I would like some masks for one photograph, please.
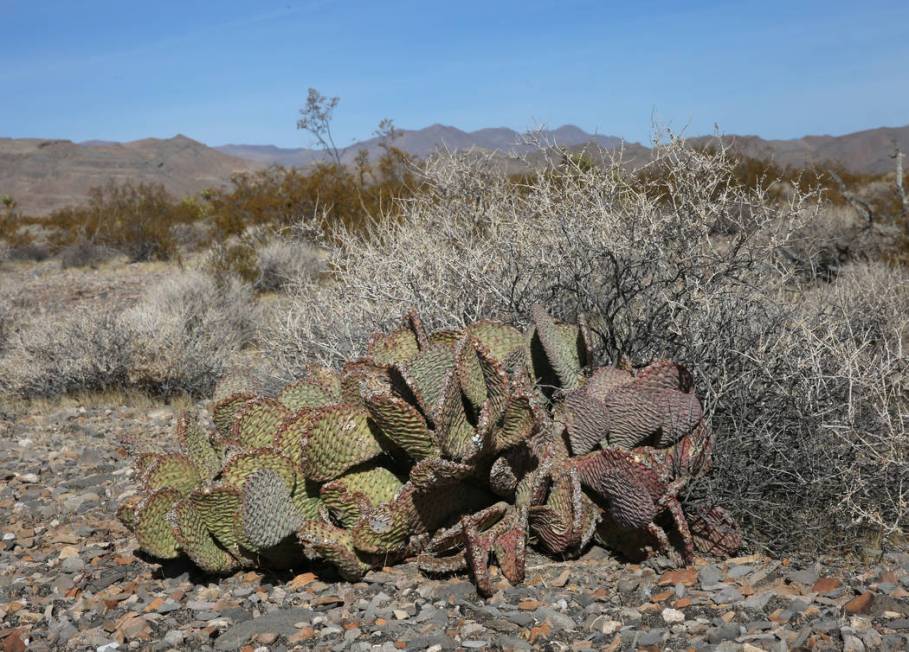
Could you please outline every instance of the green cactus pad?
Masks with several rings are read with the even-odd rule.
[[[235,525],[235,518],[239,513],[242,500],[240,489],[230,486],[218,485],[193,491],[188,499],[208,530],[222,546],[236,556],[240,555],[240,546],[245,545],[242,537]]]
[[[172,525],[168,518],[168,514],[182,497],[180,492],[172,488],[162,488],[147,495],[136,507],[134,516],[135,532],[140,548],[148,554],[161,559],[175,559],[179,553],[179,544],[174,535]]]
[[[419,492],[408,482],[393,501],[379,507],[362,517],[351,530],[352,540],[356,549],[368,554],[399,554],[407,549],[409,541],[414,537],[427,534],[447,525],[458,515],[472,512],[489,504],[490,496],[467,483],[456,484],[442,494],[438,492]]]
[[[217,430],[222,438],[229,438],[235,415],[246,403],[257,398],[254,394],[245,393],[236,393],[226,397],[214,405],[212,409],[212,418]]]
[[[297,536],[307,555],[311,559],[324,559],[335,566],[343,578],[349,581],[359,580],[371,567],[358,556],[353,546],[351,534],[349,531],[318,520],[308,520],[297,530]]]
[[[390,393],[392,385],[388,367],[378,365],[367,359],[359,359],[348,363],[344,366],[341,376],[341,401],[350,404],[360,404],[362,393]]]
[[[442,403],[436,421],[436,434],[441,449],[444,455],[455,460],[464,460],[472,457],[481,450],[483,443],[470,421],[464,405],[461,388],[456,369],[452,367],[445,382],[445,390]]]
[[[436,345],[416,355],[412,360],[405,364],[396,366],[408,387],[418,402],[423,413],[434,422],[442,402],[447,378],[454,366],[454,354],[453,350],[445,346]]]
[[[363,512],[393,500],[404,484],[389,470],[378,465],[364,470],[350,472],[324,485],[321,489],[321,497],[328,510],[347,528],[352,527],[360,517]]]
[[[145,452],[137,455],[134,460],[133,465],[135,471],[140,477],[144,475],[150,467],[162,457],[163,453]]]
[[[164,488],[176,489],[181,495],[186,495],[202,482],[202,478],[197,468],[187,456],[179,453],[161,454],[148,468],[143,475],[143,483],[149,493]]]
[[[524,335],[516,327],[493,321],[486,320],[473,323],[467,327],[466,332],[481,343],[497,361],[504,362],[512,352],[522,348],[525,344]]]
[[[276,434],[273,448],[282,455],[286,457],[298,468],[302,469],[303,442],[309,432],[312,410],[301,410],[284,421]]]
[[[481,406],[477,428],[481,436],[486,439],[494,426],[501,419],[508,404],[509,398],[513,392],[510,380],[502,364],[497,361],[483,346],[477,346],[476,350],[478,363],[482,373],[486,390],[486,399]]]
[[[245,541],[256,551],[263,550],[273,547],[292,534],[303,524],[305,518],[297,509],[291,498],[291,492],[283,478],[271,469],[260,469],[249,475],[243,484],[240,520]]]
[[[337,402],[335,398],[320,384],[308,379],[303,379],[285,386],[277,396],[277,401],[293,413],[303,409],[322,407]]]
[[[314,519],[322,519],[326,508],[319,495],[312,495],[309,491],[300,488],[303,483],[298,483],[297,489],[292,496],[292,500],[298,512],[303,515],[305,519],[309,520]]]
[[[407,363],[420,351],[416,335],[410,328],[402,328],[387,334],[375,333],[370,339],[367,345],[367,356],[377,365],[384,366]]]
[[[427,426],[426,419],[418,410],[403,399],[387,394],[368,394],[364,399],[371,418],[384,435],[414,459],[418,460],[439,455],[439,450],[433,434]]]
[[[278,474],[285,483],[289,491],[293,492],[296,486],[297,474],[292,461],[269,448],[262,448],[236,454],[229,459],[221,473],[220,478],[225,485],[241,489],[246,481],[247,477],[258,470],[269,469]]]
[[[182,450],[185,454],[194,464],[203,478],[209,481],[217,474],[221,467],[222,461],[221,457],[212,444],[207,430],[196,420],[192,418],[188,413],[184,412],[180,417],[177,424],[176,434]]]
[[[310,364],[305,366],[305,378],[311,382],[320,385],[328,395],[332,397],[334,401],[340,401],[341,397],[341,378],[336,370],[316,364]]]
[[[522,392],[517,392],[509,398],[503,415],[498,424],[494,427],[492,437],[495,452],[501,452],[526,440],[533,434],[539,423],[539,418],[530,399]]]
[[[255,448],[270,446],[274,443],[274,439],[281,425],[293,413],[286,407],[274,399],[261,398],[248,402],[236,413],[230,433],[230,438],[241,443],[244,447]]]
[[[116,513],[117,519],[131,532],[135,532],[135,511],[141,500],[141,496],[135,495],[127,498],[119,505]]]
[[[429,346],[429,337],[417,309],[410,309],[405,315],[403,321],[404,327],[409,329],[414,335],[420,350],[426,350]]]
[[[190,499],[186,498],[176,504],[173,511],[174,535],[182,551],[198,566],[203,570],[210,573],[221,574],[232,571],[240,566],[239,561],[221,547],[213,537],[199,513],[194,507]]]
[[[466,338],[458,344],[456,350],[455,369],[461,390],[477,412],[481,409],[487,398],[487,389],[482,367],[478,358],[477,346],[482,346],[470,338]]]
[[[437,345],[453,349],[463,336],[463,332],[459,330],[440,330],[432,333],[429,337],[429,346],[430,348]]]
[[[474,465],[467,463],[462,463],[440,458],[426,458],[413,466],[409,475],[409,483],[416,491],[421,492],[435,490],[454,485],[471,475],[475,469]]]
[[[310,431],[303,447],[303,468],[306,479],[322,482],[334,479],[353,466],[368,461],[380,454],[382,450],[368,423],[368,411],[364,408],[349,404],[341,404],[319,409],[313,413]]]
[[[587,362],[582,360],[581,350],[582,346],[580,332],[577,326],[557,323],[541,305],[535,305],[532,310],[532,317],[536,330],[536,336],[542,345],[548,360],[557,377],[561,387],[565,389],[574,389],[578,387],[582,378],[582,366]]]

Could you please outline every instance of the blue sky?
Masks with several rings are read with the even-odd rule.
[[[844,1],[682,2],[557,0],[485,0],[481,2],[281,0],[199,2],[192,0],[0,0],[0,136],[124,140],[181,133],[210,144],[245,143],[308,146],[312,141],[294,127],[309,86],[342,99],[333,125],[339,145],[369,136],[381,118],[390,117],[401,128],[419,128],[436,122],[468,129],[501,126],[523,129],[572,123],[589,130],[646,142],[653,119],[691,135],[711,132],[715,123],[725,133],[753,133],[772,138],[789,138],[811,133],[839,134],[880,126],[909,124],[909,2]]]

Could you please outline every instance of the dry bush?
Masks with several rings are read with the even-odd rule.
[[[130,383],[163,394],[186,393],[194,395],[209,395],[231,357],[252,340],[256,332],[257,314],[250,288],[237,281],[219,285],[209,276],[197,271],[189,271],[166,279],[148,291],[140,303],[123,314],[121,324],[133,341],[133,353],[130,368]]]
[[[237,282],[221,286],[200,272],[186,272],[169,278],[149,289],[139,303],[124,312],[85,308],[67,315],[40,315],[20,327],[11,339],[7,353],[0,358],[0,377],[5,378],[8,391],[23,397],[51,396],[73,392],[136,388],[166,396],[185,393],[195,396],[209,395],[232,356],[253,339],[257,323],[257,312],[250,289]]]
[[[266,226],[277,228],[295,225],[304,220],[312,220],[318,216],[325,216],[328,225],[341,225],[352,230],[364,229],[373,217],[393,209],[397,198],[411,196],[416,185],[411,158],[407,154],[390,146],[374,163],[360,156],[353,167],[322,163],[307,171],[276,166],[254,172],[240,173],[232,177],[230,188],[209,190],[205,195],[213,226],[213,237],[220,240],[243,235],[248,228]]]
[[[771,197],[762,185],[744,187],[736,177],[736,161],[721,151],[696,151],[675,140],[658,146],[655,161],[636,174],[628,174],[618,160],[606,168],[577,165],[569,156],[515,185],[482,156],[445,154],[427,163],[424,193],[400,204],[400,218],[377,223],[367,235],[341,231],[332,235],[328,256],[329,281],[304,278],[295,284],[289,308],[277,313],[265,337],[267,350],[285,377],[297,376],[313,358],[332,363],[358,355],[374,327],[390,327],[407,308],[416,307],[430,327],[455,327],[483,317],[526,323],[531,304],[541,301],[566,320],[584,312],[599,335],[599,357],[605,364],[627,354],[639,366],[657,357],[672,357],[691,367],[718,435],[716,473],[690,487],[686,501],[716,501],[731,508],[745,524],[752,544],[778,550],[843,543],[842,527],[857,531],[870,524],[886,532],[906,525],[902,493],[906,444],[904,380],[894,374],[906,323],[895,316],[905,304],[903,276],[889,268],[857,269],[833,285],[799,279],[783,250],[796,250],[811,258],[817,243],[797,238],[821,215],[817,196],[797,190]],[[861,287],[873,276],[881,289],[870,297]],[[859,460],[876,460],[852,474]],[[889,327],[873,327],[887,314]]]
[[[56,211],[47,218],[46,224],[55,230],[52,239],[57,248],[84,242],[114,249],[128,256],[134,262],[152,260],[168,260],[178,256],[178,243],[172,230],[177,225],[195,222],[205,217],[202,206],[194,201],[177,201],[159,184],[133,183],[129,181],[119,184],[111,180],[107,185],[90,189],[88,202],[83,206],[66,208]]]
[[[78,267],[88,267],[95,268],[117,256],[117,251],[109,247],[81,239],[63,247],[58,253],[61,265],[64,269]]]
[[[237,278],[252,285],[257,292],[279,292],[290,284],[304,278],[316,279],[323,266],[318,248],[299,234],[295,235],[286,231],[277,234],[270,229],[254,229],[248,229],[242,237],[232,237],[224,242],[215,242],[209,250],[203,266],[215,278],[225,282],[232,278]]]
[[[121,325],[116,314],[85,308],[62,316],[38,315],[20,327],[11,339],[7,352],[0,360],[0,377],[4,377],[9,391],[24,397],[51,396],[78,391],[101,391],[127,385],[131,353],[130,335]]]

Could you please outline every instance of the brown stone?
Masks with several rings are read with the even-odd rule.
[[[293,590],[299,590],[311,583],[316,579],[316,575],[310,571],[296,576],[286,585]]]
[[[822,577],[817,580],[812,587],[812,592],[826,594],[834,591],[841,586],[841,582],[838,579],[830,577]]]
[[[529,598],[519,601],[518,607],[520,610],[529,611],[535,610],[539,607],[541,603],[537,600]]]
[[[867,591],[847,602],[844,608],[846,613],[852,615],[866,613],[870,608],[874,597],[872,593]]]
[[[688,607],[692,604],[691,598],[687,597],[684,597],[677,600],[673,603],[673,607],[677,609],[682,609]]]
[[[315,629],[309,626],[301,628],[287,638],[288,643],[294,644],[311,639],[315,636]]]
[[[257,643],[264,645],[270,645],[276,641],[278,637],[276,633],[270,632],[264,632],[257,635],[255,639]]]
[[[20,630],[12,630],[3,640],[3,652],[25,652],[27,648],[22,638],[22,634]]]
[[[658,584],[661,586],[681,584],[685,586],[692,586],[697,582],[698,574],[696,568],[688,568],[684,569],[672,570],[665,573],[660,577]]]
[[[551,627],[548,621],[544,621],[541,625],[532,627],[530,630],[529,641],[532,645],[538,638],[547,638],[551,632]]]
[[[665,591],[652,596],[651,600],[654,602],[662,602],[668,599],[674,595],[674,591],[668,590],[670,591]]]

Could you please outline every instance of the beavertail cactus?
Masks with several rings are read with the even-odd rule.
[[[488,564],[495,558],[503,576],[515,584],[523,579],[526,546],[533,545],[550,554],[577,555],[594,539],[638,558],[651,551],[672,552],[671,538],[663,528],[670,521],[682,543],[681,556],[687,562],[695,550],[730,555],[742,542],[732,517],[719,507],[687,514],[677,494],[690,478],[709,469],[711,435],[689,371],[673,362],[657,361],[637,371],[615,367],[594,368],[591,336],[585,324],[562,324],[537,305],[528,330],[484,320],[458,330],[427,332],[415,311],[406,315],[400,328],[370,337],[365,357],[347,363],[340,372],[312,365],[305,377],[285,387],[273,398],[234,393],[212,407],[212,431],[185,416],[178,420],[176,450],[135,456],[140,492],[123,503],[117,514],[148,555],[169,560],[184,554],[207,572],[224,573],[250,566],[298,567],[316,559],[334,566],[344,578],[355,579],[373,567],[415,556],[426,573],[469,571],[484,595],[494,590]]]

